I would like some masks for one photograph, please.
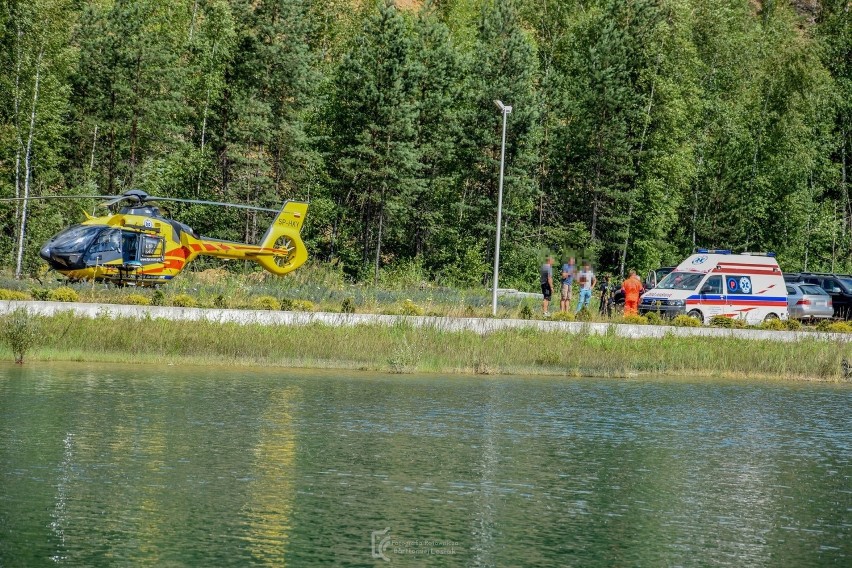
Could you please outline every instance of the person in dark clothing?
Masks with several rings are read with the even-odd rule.
[[[601,293],[601,297],[599,309],[600,314],[607,317],[611,317],[613,308],[615,288],[609,275],[603,275],[602,280],[599,286],[599,290]]]
[[[552,256],[548,256],[546,262],[541,266],[540,275],[540,280],[543,297],[543,315],[549,316],[549,305],[553,289],[553,272],[552,267],[554,260]]]

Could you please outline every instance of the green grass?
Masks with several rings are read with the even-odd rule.
[[[275,298],[283,307],[312,305],[315,311],[342,312],[345,305],[359,313],[380,313],[401,314],[421,311],[425,314],[461,317],[490,317],[491,294],[486,288],[464,289],[442,286],[421,279],[416,270],[411,274],[383,273],[378,286],[367,283],[352,283],[347,281],[339,267],[326,263],[310,263],[285,277],[277,277],[261,271],[241,274],[217,268],[198,271],[186,270],[159,291],[164,295],[163,305],[172,305],[174,298],[186,295],[193,298],[199,307],[216,307],[254,309],[259,298]],[[102,283],[82,283],[67,284],[79,294],[79,301],[93,303],[140,304],[140,296],[150,301],[155,291],[149,288],[119,287]],[[67,283],[53,271],[38,279],[16,280],[7,269],[0,272],[0,289],[29,295],[35,290],[44,290],[45,300],[53,290]],[[529,304],[534,314],[540,313],[541,301],[514,297],[501,297],[498,317],[516,317],[522,305]]]
[[[852,345],[809,339],[794,343],[723,338],[667,337],[660,339],[629,339],[608,335],[569,334],[528,329],[505,330],[482,336],[472,332],[450,332],[428,327],[418,329],[402,323],[391,326],[372,325],[334,327],[317,324],[297,327],[250,325],[204,321],[193,322],[158,319],[86,319],[67,314],[39,318],[40,339],[27,356],[27,361],[48,360],[146,363],[250,365],[316,368],[348,368],[402,373],[419,372],[483,374],[526,374],[611,377],[654,376],[716,376],[797,379],[841,380],[841,357],[852,358]],[[4,345],[0,354],[11,359],[11,351]]]

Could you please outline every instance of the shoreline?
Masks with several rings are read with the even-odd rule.
[[[610,335],[630,339],[678,337],[729,338],[763,341],[792,342],[811,340],[847,343],[852,341],[852,334],[810,331],[793,331],[702,327],[683,327],[618,323],[511,319],[392,315],[324,312],[315,312],[149,306],[117,304],[43,301],[5,301],[0,301],[0,316],[23,307],[34,314],[51,317],[70,312],[79,317],[102,319],[134,318],[139,320],[200,321],[246,325],[291,326],[325,325],[336,327],[351,327],[369,325],[393,326],[402,324],[414,327],[453,332],[471,331],[483,335],[505,330],[529,330],[545,332],[562,332],[574,335]]]
[[[449,329],[428,323],[435,318],[385,316],[363,324],[341,314],[330,315],[347,318],[348,325],[333,325],[311,313],[298,324],[272,324],[267,321],[222,321],[198,317],[199,309],[179,308],[196,319],[167,319],[163,317],[137,317],[101,312],[93,318],[74,311],[78,304],[63,304],[66,309],[53,311],[53,316],[33,311],[32,321],[37,339],[26,352],[25,364],[37,361],[68,361],[138,365],[154,362],[167,365],[360,370],[398,374],[428,373],[433,374],[630,378],[643,377],[710,377],[792,381],[844,381],[843,360],[852,360],[852,347],[845,336],[838,334],[697,328],[707,334],[679,335],[670,331],[697,329],[615,324],[582,324],[517,320],[484,320],[490,323],[505,321],[532,325],[489,330]],[[765,339],[760,336],[788,333],[804,336],[795,341]],[[632,332],[654,327],[668,333],[635,337]],[[12,360],[11,349],[3,345],[0,355]]]

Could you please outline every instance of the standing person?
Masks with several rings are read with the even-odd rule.
[[[629,271],[629,276],[622,285],[625,296],[624,315],[638,315],[638,307],[639,297],[642,290],[642,284],[634,269]]]
[[[570,304],[572,293],[572,285],[575,273],[576,273],[575,260],[573,257],[569,257],[568,263],[563,264],[562,268],[561,281],[560,310],[563,312],[568,312],[570,308]]]
[[[577,314],[585,307],[589,307],[592,293],[592,291],[598,282],[588,262],[584,262],[583,269],[578,275],[578,281],[580,285],[580,290],[578,304],[576,311]]]
[[[611,281],[612,277],[605,273],[602,277],[602,281],[600,285],[601,299],[599,309],[600,315],[608,317],[612,316],[612,310],[614,286]]]
[[[554,260],[552,256],[548,256],[545,263],[541,266],[540,275],[540,280],[543,297],[543,315],[547,318],[549,315],[549,304],[551,299],[553,288],[553,275],[552,266]]]

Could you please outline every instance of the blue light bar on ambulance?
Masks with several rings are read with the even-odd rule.
[[[695,249],[694,253],[697,254],[727,254],[727,255],[731,254],[731,250],[719,249],[708,249],[698,248],[700,249]]]

